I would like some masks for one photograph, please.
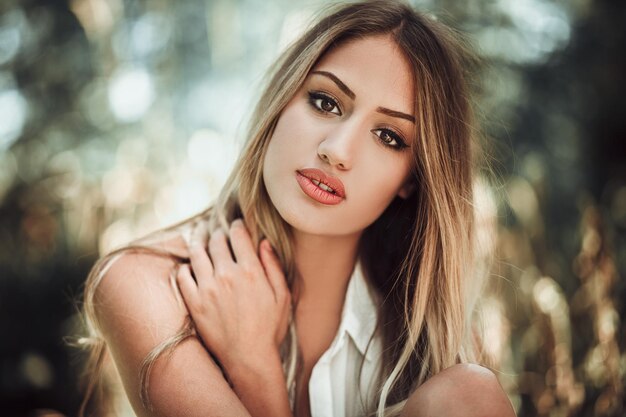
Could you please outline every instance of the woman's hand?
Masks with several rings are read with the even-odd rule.
[[[187,307],[194,321],[198,332],[208,350],[228,369],[230,365],[261,365],[269,356],[276,357],[280,345],[286,334],[291,306],[291,296],[279,261],[267,239],[261,242],[258,256],[244,223],[238,219],[231,224],[230,239],[235,258],[231,256],[225,233],[221,230],[215,231],[209,240],[209,256],[202,244],[192,242],[190,253],[191,265],[182,265],[177,276],[177,281]],[[192,269],[196,279],[192,278]]]

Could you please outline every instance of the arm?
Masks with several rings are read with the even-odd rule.
[[[511,404],[493,372],[481,366],[473,364],[457,364],[442,371],[419,386],[409,398],[402,412],[401,417],[515,417],[515,413]]]
[[[291,298],[280,263],[267,241],[262,242],[258,255],[243,222],[236,219],[229,228],[234,258],[229,250],[225,233],[220,230],[214,232],[209,241],[210,258],[202,242],[194,242],[190,249],[191,266],[185,264],[179,271],[177,281],[188,309],[208,350],[214,354],[223,366],[240,399],[253,416],[292,416],[279,351],[279,347],[287,332]]]
[[[264,357],[264,361],[234,364],[226,368],[235,390],[242,402],[253,416],[292,417],[285,380],[279,355],[277,351]]]
[[[127,254],[118,259],[103,278],[96,292],[96,312],[103,334],[132,406],[138,417],[159,416],[250,416],[247,411],[203,346],[197,338],[189,338],[176,347],[169,359],[166,354],[157,360],[149,381],[149,396],[153,406],[153,412],[144,409],[139,398],[139,373],[141,364],[151,349],[178,331],[187,313],[185,307],[177,302],[168,279],[168,272],[173,265],[172,261],[155,256],[134,254]]]

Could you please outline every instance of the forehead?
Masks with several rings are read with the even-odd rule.
[[[402,50],[389,35],[378,35],[350,40],[331,49],[323,55],[313,69],[315,71],[326,71],[331,72],[339,78],[356,94],[357,99],[377,99],[377,105],[413,114],[414,92],[414,79],[412,69]]]

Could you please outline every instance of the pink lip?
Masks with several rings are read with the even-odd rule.
[[[339,179],[328,175],[318,169],[308,168],[297,171],[297,181],[305,193],[317,201],[324,204],[332,205],[340,203],[345,197],[345,192],[343,184]],[[334,194],[322,189],[312,182],[311,180],[315,180],[321,182],[334,190]]]

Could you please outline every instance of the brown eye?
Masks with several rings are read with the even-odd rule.
[[[329,96],[320,92],[309,92],[309,102],[313,108],[321,113],[328,113],[338,115],[342,114],[338,104],[336,100]]]
[[[384,145],[396,150],[401,150],[407,148],[408,146],[403,139],[399,135],[392,131],[388,129],[375,129],[371,131],[379,138],[379,139]]]
[[[322,110],[329,112],[333,112],[332,111],[335,106],[333,103],[326,99],[321,99],[321,106]]]
[[[388,144],[391,144],[396,140],[390,136],[388,132],[384,131],[382,131],[379,137],[380,137],[382,141]]]

